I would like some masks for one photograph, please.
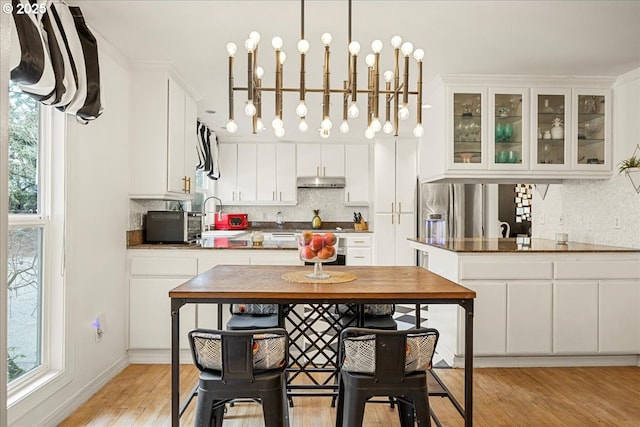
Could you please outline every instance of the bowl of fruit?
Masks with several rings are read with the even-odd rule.
[[[298,237],[298,242],[299,256],[302,261],[314,263],[314,272],[307,275],[306,277],[317,279],[325,279],[330,277],[330,275],[322,271],[322,263],[328,263],[336,260],[337,256],[337,249],[339,237],[330,232],[322,233],[315,233],[311,231],[304,231]]]

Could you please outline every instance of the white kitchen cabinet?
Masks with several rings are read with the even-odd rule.
[[[345,147],[345,205],[350,206],[369,206],[370,179],[369,164],[369,145],[361,144],[347,144]]]
[[[131,93],[131,115],[135,118],[130,125],[130,198],[177,200],[190,200],[195,191],[196,143],[196,114],[195,101],[182,83],[180,77],[167,66],[134,65],[132,72]]]
[[[295,204],[297,200],[295,157],[296,149],[295,144],[285,143],[261,143],[257,145],[257,201],[262,203],[281,204]]]
[[[340,177],[345,176],[345,145],[328,142],[324,143],[301,143],[297,144],[297,176],[336,176]]]
[[[216,194],[222,201],[223,205],[234,205],[255,202],[257,197],[257,172],[256,168],[257,160],[257,146],[253,143],[221,143],[218,150],[219,156],[220,177],[216,182]]]
[[[476,291],[476,299],[474,305],[474,356],[499,355],[503,355],[506,353],[507,305],[507,285],[505,281],[477,281],[461,281],[462,285]]]
[[[169,291],[194,276],[198,271],[197,267],[198,263],[195,254],[178,253],[169,255],[160,254],[156,251],[148,251],[144,254],[129,256],[129,350],[133,357],[141,351],[152,350],[168,350],[171,346],[171,324]],[[180,329],[180,349],[188,349],[187,332],[195,326],[195,306],[191,305],[181,308]]]
[[[374,149],[375,187],[374,202],[375,213],[374,217],[375,241],[375,265],[416,265],[415,251],[409,247],[407,238],[414,238],[416,234],[415,192],[416,188],[416,141],[412,139],[403,139],[392,141],[382,140],[376,141]]]
[[[554,281],[553,286],[553,352],[559,354],[565,353],[573,354],[598,352],[598,281]]]
[[[372,248],[372,235],[368,233],[359,234],[355,233],[346,233],[340,236],[341,239],[345,239],[344,245],[346,248],[346,256],[345,265],[355,265],[359,266],[368,265],[373,265]]]
[[[524,281],[508,282],[507,303],[507,354],[530,354],[550,354],[552,349],[552,281]]]
[[[610,97],[613,78],[555,78],[543,76],[528,77],[510,76],[461,76],[450,75],[437,77],[425,88],[426,103],[433,106],[424,113],[425,136],[420,140],[418,152],[420,181],[435,182],[456,179],[478,179],[495,182],[530,182],[569,179],[607,179],[612,175],[611,156],[611,131]],[[555,118],[562,122],[563,130],[556,135],[551,129]]]
[[[601,280],[599,284],[599,310],[598,314],[599,352],[604,353],[640,354],[640,280]]]
[[[257,175],[256,169],[257,161],[257,144],[237,144],[237,157],[238,161],[237,172],[237,184],[236,201],[241,203],[244,202],[256,202],[256,197]]]

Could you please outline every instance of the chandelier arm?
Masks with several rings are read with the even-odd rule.
[[[275,74],[276,72],[275,81],[275,109],[274,111],[276,116],[282,118],[279,115],[282,94],[281,90],[280,81],[280,49],[275,49]]]
[[[404,87],[403,106],[406,106],[408,103],[408,90],[409,68],[409,57],[408,55],[404,57],[404,84],[403,82]]]
[[[399,115],[398,117],[399,109],[399,92],[400,88],[399,69],[399,58],[400,48],[394,48],[394,91],[395,93],[393,102],[394,106],[393,108],[394,128],[394,136],[398,136],[399,128]]]
[[[300,80],[299,95],[299,99],[300,101],[304,101],[306,92],[305,85],[305,62],[306,54],[302,53],[300,55]]]
[[[373,117],[379,120],[379,82],[380,78],[379,67],[380,53],[376,51],[375,56],[375,60],[373,72]]]
[[[420,125],[422,124],[422,88],[423,80],[422,82],[423,76],[423,65],[422,61],[418,61],[418,69],[417,92],[417,106],[416,104],[417,112],[417,124]]]
[[[391,91],[391,82],[387,81],[385,85],[386,100],[385,111],[385,123],[390,121],[390,110],[392,97],[396,94]]]
[[[331,91],[330,84],[330,69],[329,65],[330,55],[330,50],[329,45],[325,46],[324,61],[324,67],[323,96],[323,120],[329,118],[330,112],[330,95]]]
[[[368,92],[367,103],[367,125],[369,126],[371,125],[373,109],[373,67],[368,67],[368,87],[367,94]]]
[[[229,86],[228,90],[228,94],[229,104],[228,103],[229,111],[229,121],[234,120],[234,79],[233,75],[234,57],[229,55],[228,66]]]
[[[358,93],[357,86],[357,55],[352,55],[352,70],[351,68],[352,75],[350,83],[351,89],[351,99],[352,103],[356,103],[357,99],[357,91]]]
[[[349,86],[349,82],[350,81],[347,80],[343,81],[343,88],[344,92],[343,97],[343,122],[346,122],[348,119],[348,102],[350,94]]]
[[[262,109],[261,92],[262,80],[261,78],[257,78],[255,88],[254,99],[254,103],[256,107],[256,113],[255,117],[256,121],[256,128],[257,126],[257,121],[262,118]],[[263,130],[261,129],[256,129],[259,130]]]

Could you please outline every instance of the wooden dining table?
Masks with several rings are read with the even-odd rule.
[[[464,396],[463,407],[459,408],[465,420],[465,426],[473,426],[473,321],[475,292],[420,267],[402,266],[335,266],[325,267],[325,273],[351,273],[356,279],[343,283],[298,283],[283,279],[283,275],[312,270],[308,267],[298,266],[273,266],[219,265],[198,275],[169,291],[171,302],[172,336],[171,349],[171,410],[172,426],[179,427],[180,409],[179,382],[179,358],[180,308],[186,304],[214,303],[219,304],[246,302],[251,303],[300,304],[335,304],[339,303],[354,304],[376,303],[453,304],[461,306],[465,314]]]

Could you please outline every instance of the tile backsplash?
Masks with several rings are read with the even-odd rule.
[[[370,221],[368,206],[345,206],[345,200],[344,189],[313,189],[299,188],[297,193],[298,198],[297,205],[265,205],[243,206],[223,206],[223,212],[242,212],[248,214],[249,221],[266,222],[276,222],[277,212],[282,212],[284,222],[298,222],[311,221],[314,215],[313,209],[320,209],[319,215],[323,221],[342,222],[352,221],[354,211],[360,212],[366,221]],[[175,202],[170,202],[158,200],[130,200],[129,226],[131,230],[142,229],[143,215],[149,210],[167,210],[172,209]],[[214,204],[210,201],[207,205],[207,211],[214,211]]]
[[[544,201],[534,189],[532,236],[540,238],[555,239],[555,233],[568,233],[569,241],[626,247],[640,248],[640,194],[636,193],[628,178],[623,175],[617,175],[608,180],[570,180],[563,183],[550,185]],[[615,227],[616,216],[620,221],[620,228]]]

